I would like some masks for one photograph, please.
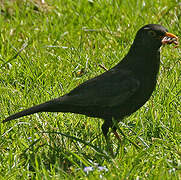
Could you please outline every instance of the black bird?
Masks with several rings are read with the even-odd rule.
[[[178,45],[178,38],[174,34],[168,33],[167,29],[160,25],[154,24],[149,24],[142,27],[137,33],[134,41],[127,55],[123,58],[121,62],[111,69],[98,76],[87,81],[81,84],[70,92],[58,98],[46,102],[21,111],[6,118],[3,122],[5,122],[28,115],[40,112],[68,112],[86,115],[90,117],[96,117],[104,119],[102,127],[103,134],[107,139],[107,134],[110,127],[117,137],[117,133],[112,120],[121,121],[125,116],[129,116],[143,106],[150,97],[156,85],[157,75],[159,71],[160,61],[160,48],[162,44],[174,44]]]

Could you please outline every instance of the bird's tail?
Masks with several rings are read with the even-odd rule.
[[[49,102],[46,102],[42,104],[37,105],[32,107],[19,112],[12,115],[8,117],[4,120],[3,119],[3,123],[4,123],[11,120],[19,118],[25,116],[36,113],[41,112],[45,112],[50,111],[51,113],[52,105],[52,104],[55,105],[55,102],[52,103],[52,101],[47,101]]]

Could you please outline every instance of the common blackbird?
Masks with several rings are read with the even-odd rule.
[[[103,134],[107,139],[107,134],[110,127],[113,131],[116,136],[117,136],[116,128],[113,123],[113,119],[119,122],[126,116],[129,116],[143,106],[150,97],[156,85],[157,75],[159,71],[160,61],[160,48],[162,44],[174,44],[178,45],[178,38],[174,34],[168,33],[167,29],[160,25],[154,24],[149,24],[142,27],[137,33],[133,43],[127,55],[122,59],[120,63],[108,71],[81,84],[70,92],[60,97],[32,107],[7,117],[3,122],[5,122],[28,115],[40,112],[58,112],[83,114],[90,117],[96,117],[104,119],[102,127]]]

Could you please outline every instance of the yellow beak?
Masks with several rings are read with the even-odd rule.
[[[175,35],[171,33],[167,32],[166,32],[165,36],[169,37],[174,38],[177,40],[178,40],[178,37]]]

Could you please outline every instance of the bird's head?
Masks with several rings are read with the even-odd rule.
[[[171,33],[169,33],[167,29],[160,25],[156,24],[150,24],[143,26],[137,33],[134,42],[135,45],[143,47],[144,49],[146,48],[158,50],[161,46],[162,45],[166,44],[170,44],[174,43],[177,47],[178,45],[178,37]]]

